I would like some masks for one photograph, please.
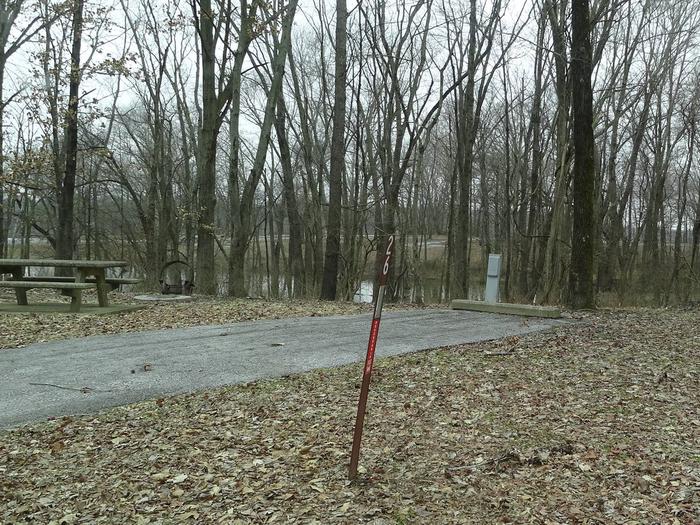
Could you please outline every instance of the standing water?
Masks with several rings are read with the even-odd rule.
[[[373,299],[373,281],[362,281],[359,288],[355,293],[353,299],[353,303],[372,303]]]

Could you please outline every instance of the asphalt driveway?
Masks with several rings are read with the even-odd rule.
[[[104,408],[169,395],[341,365],[364,360],[371,314],[348,316],[315,317],[247,322],[231,324],[91,337],[39,344],[18,349],[0,350],[0,429],[49,417],[96,412]],[[412,310],[385,312],[382,322],[377,350],[377,358],[444,346],[500,338],[549,328],[563,322],[549,319],[526,319],[514,316],[442,309]]]

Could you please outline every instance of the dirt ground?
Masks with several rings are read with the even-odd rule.
[[[265,300],[237,299],[220,299],[196,295],[192,302],[177,303],[153,302],[140,302],[133,299],[134,294],[113,292],[109,297],[114,304],[140,305],[144,307],[139,310],[108,315],[74,314],[16,314],[0,313],[0,349],[21,347],[33,343],[87,336],[218,324],[265,319],[276,319],[301,316],[340,315],[371,311],[371,305],[346,302]],[[28,293],[29,303],[69,301],[55,292],[47,290],[33,290]],[[0,290],[0,302],[14,304],[16,300],[12,290]],[[85,303],[97,303],[96,293],[85,292]]]
[[[577,323],[523,337],[440,349],[378,361],[370,395],[358,484],[347,481],[347,468],[361,369],[355,365],[194,394],[153,400],[84,417],[67,418],[0,433],[0,514],[6,523],[372,523],[376,524],[441,523],[700,523],[700,310],[696,309],[608,311],[587,314]]]

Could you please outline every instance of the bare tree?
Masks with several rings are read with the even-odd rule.
[[[62,175],[57,174],[58,207],[56,245],[56,258],[61,259],[72,259],[74,246],[74,204],[77,160],[79,92],[82,72],[80,66],[84,0],[75,0],[73,4],[72,35],[72,42],[70,58],[69,99],[65,119],[65,131],[63,152],[65,159],[65,165]]]
[[[330,300],[335,300],[337,293],[338,263],[340,252],[341,214],[341,203],[344,166],[345,162],[345,142],[344,138],[346,106],[347,34],[347,11],[346,0],[336,0],[335,57],[335,77],[332,136],[330,166],[329,203],[324,266],[321,291],[321,299]]]
[[[290,49],[292,23],[296,12],[297,0],[291,0],[283,11],[281,34],[279,41],[275,46],[271,70],[271,78],[257,145],[251,169],[239,194],[238,177],[230,177],[230,181],[234,184],[231,195],[231,212],[234,226],[229,261],[229,295],[236,297],[247,297],[244,277],[245,271],[245,258],[253,228],[253,208],[256,190],[263,174],[278,100],[281,93],[286,60]]]
[[[231,101],[239,92],[243,65],[249,45],[256,34],[254,28],[258,3],[248,4],[247,0],[241,0],[238,12],[240,19],[237,48],[233,51],[231,44],[235,31],[235,11],[230,0],[225,0],[218,6],[215,14],[211,0],[200,0],[192,3],[201,49],[202,103],[198,142],[197,169],[199,216],[197,234],[197,251],[196,255],[198,290],[205,294],[216,294],[215,247],[216,167],[218,135],[229,105],[233,114],[238,109],[236,100]]]
[[[595,177],[593,123],[593,107],[591,82],[592,66],[592,57],[588,0],[572,0],[572,35],[571,68],[573,98],[572,102],[574,121],[573,133],[574,139],[573,204],[573,224],[571,262],[569,277],[569,301],[573,308],[595,308],[593,265],[594,258],[594,185]]]
[[[17,23],[20,15],[27,11],[30,5],[24,0],[0,0],[0,7],[0,257],[7,256],[7,248],[6,243],[7,239],[6,222],[7,211],[5,207],[4,177],[4,142],[5,126],[4,121],[5,109],[20,92],[15,92],[5,98],[5,77],[8,61],[17,51],[28,43],[42,28],[49,21],[42,18],[41,14],[30,16],[29,20],[22,20],[21,25]]]

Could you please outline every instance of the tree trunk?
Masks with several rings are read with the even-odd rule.
[[[303,241],[302,220],[299,213],[294,183],[294,177],[291,160],[291,156],[286,127],[286,108],[284,96],[280,95],[277,105],[277,115],[275,126],[280,152],[280,160],[282,167],[282,173],[283,193],[289,225],[289,262],[291,282],[287,283],[290,298],[300,297],[304,295],[306,286],[305,281],[304,263],[302,245]]]
[[[8,254],[7,245],[8,233],[5,229],[9,226],[5,219],[7,211],[5,205],[4,178],[4,128],[5,101],[3,92],[4,86],[4,78],[6,61],[5,60],[5,54],[4,49],[0,51],[0,258],[5,258]]]
[[[83,17],[84,0],[76,0],[73,11],[71,61],[69,85],[69,100],[65,120],[65,136],[64,141],[65,167],[59,190],[57,234],[56,241],[56,259],[73,259],[74,233],[73,229],[75,185],[77,166],[77,143],[79,92],[81,76],[80,63],[80,57]]]
[[[569,110],[570,96],[566,67],[566,10],[564,5],[547,2],[545,5],[547,10],[552,32],[556,78],[557,111],[556,116],[556,154],[554,198],[549,225],[549,233],[542,258],[541,280],[538,284],[542,291],[541,302],[551,301],[554,296],[555,302],[560,300],[563,275],[562,246],[567,221],[566,198],[569,182],[569,170],[570,154],[568,114]]]
[[[532,285],[538,281],[535,262],[535,251],[537,244],[534,239],[537,218],[540,212],[541,192],[540,172],[542,163],[541,140],[541,125],[542,81],[544,66],[543,53],[542,49],[545,30],[546,20],[543,16],[538,27],[538,45],[535,60],[535,80],[531,118],[530,122],[532,127],[532,164],[530,172],[529,189],[529,205],[527,215],[526,239],[523,241],[525,245],[523,267],[523,278],[521,282],[521,293],[531,296],[536,292],[536,288]]]
[[[346,78],[347,56],[346,48],[347,30],[347,13],[346,0],[337,0],[336,30],[334,106],[330,167],[329,203],[326,246],[320,298],[326,300],[335,300],[337,293],[338,265],[340,253],[341,213],[341,203],[345,154],[344,136],[346,104]]]
[[[455,258],[455,283],[458,296],[465,299],[469,299],[469,255],[471,226],[470,222],[471,190],[473,163],[473,148],[475,132],[474,109],[476,62],[476,33],[477,29],[476,0],[470,0],[469,35],[468,66],[466,89],[464,95],[465,99],[462,117],[461,133],[458,134],[458,138],[461,142],[462,153],[459,157],[459,197],[457,215],[457,222]]]
[[[593,271],[594,261],[594,232],[595,228],[594,197],[595,176],[594,155],[593,114],[591,77],[592,71],[592,57],[588,0],[572,0],[572,45],[571,72],[572,76],[574,131],[573,208],[573,227],[571,259],[571,265],[569,273],[569,303],[574,308],[595,308]]]
[[[216,294],[215,251],[215,239],[214,235],[216,196],[216,146],[218,127],[218,118],[215,70],[216,61],[213,28],[213,15],[211,0],[200,0],[199,19],[200,23],[199,32],[202,56],[202,116],[199,137],[197,166],[198,186],[198,215],[196,265],[197,291],[203,294],[212,295]]]

